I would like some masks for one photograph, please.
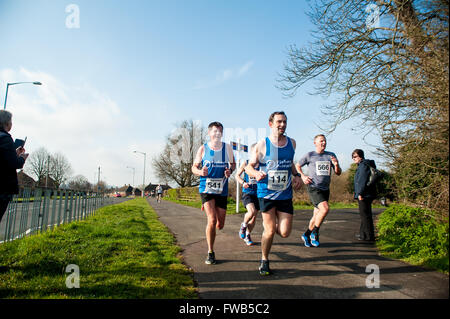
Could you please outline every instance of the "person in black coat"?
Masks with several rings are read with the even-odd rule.
[[[19,191],[17,174],[16,170],[22,168],[28,156],[23,147],[15,148],[13,139],[9,133],[12,127],[12,114],[8,111],[4,110],[0,110],[0,222],[6,210],[8,205],[14,194],[17,194]]]
[[[373,218],[372,215],[372,202],[376,197],[376,190],[375,185],[367,186],[370,176],[370,167],[376,168],[375,161],[365,159],[363,150],[359,149],[355,149],[352,153],[352,159],[358,166],[354,178],[354,198],[358,200],[359,211],[361,219],[360,232],[357,240],[366,241],[374,241],[375,239]]]

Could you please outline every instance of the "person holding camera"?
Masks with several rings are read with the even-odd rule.
[[[0,110],[0,222],[14,194],[18,194],[19,190],[18,184],[17,169],[22,169],[29,154],[24,152],[25,150],[23,146],[15,148],[13,139],[9,133],[12,127],[12,114],[8,111],[4,110]]]

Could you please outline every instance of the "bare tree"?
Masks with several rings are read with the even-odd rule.
[[[50,157],[50,174],[49,174],[55,182],[55,186],[58,187],[62,184],[67,181],[70,176],[72,172],[72,169],[70,164],[66,156],[61,153],[56,153]]]
[[[157,157],[153,158],[152,164],[156,172],[157,177],[161,180],[168,182],[173,181],[181,187],[197,186],[199,182],[199,178],[192,173],[191,169],[197,149],[205,142],[206,136],[206,130],[198,123],[192,120],[186,120],[176,126],[175,130],[166,139],[166,145],[163,151]]]
[[[70,189],[77,190],[90,190],[92,187],[91,183],[88,180],[85,176],[81,175],[77,175],[70,179],[68,186]]]
[[[318,80],[313,94],[338,97],[337,103],[321,107],[326,120],[321,123],[322,129],[331,132],[342,122],[351,118],[362,134],[377,130],[382,140],[379,150],[390,161],[400,196],[432,208],[448,209],[448,164],[449,110],[448,89],[449,79],[448,58],[448,0],[380,0],[375,2],[366,0],[341,1],[335,0],[317,0],[311,4],[310,17],[316,28],[313,41],[303,48],[298,48],[294,45],[288,49],[288,60],[279,80],[279,86],[287,96],[293,96],[303,84],[313,79]],[[437,206],[435,198],[440,198]]]
[[[28,160],[27,160],[25,168],[24,167],[25,172],[35,177],[36,181],[37,181],[38,185],[44,183],[46,178],[49,171],[50,163],[50,154],[45,147],[40,147],[35,151],[31,153]]]

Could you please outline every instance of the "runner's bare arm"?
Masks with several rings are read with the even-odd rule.
[[[335,174],[339,176],[340,175],[342,171],[338,161],[336,157],[332,156],[331,155],[331,160],[333,164]]]
[[[262,171],[258,171],[255,169],[259,164],[260,159],[265,152],[265,141],[264,139],[260,141],[256,144],[256,145],[253,152],[251,153],[249,162],[247,166],[246,165],[245,170],[249,176],[253,177],[258,181],[264,178],[266,174]]]
[[[206,167],[201,168],[200,166],[201,164],[202,158],[204,154],[204,145],[202,145],[198,150],[194,160],[194,162],[191,169],[193,173],[194,174],[198,176],[206,176],[207,174],[207,169]],[[206,175],[205,172],[205,168],[206,168]]]
[[[295,164],[293,162],[292,167],[292,172],[293,178],[292,180],[294,189],[298,189],[301,187],[302,181],[301,177],[297,175],[300,173],[298,172]],[[294,152],[296,148],[296,142],[295,140],[291,138],[291,141],[293,146]]]
[[[312,181],[312,179],[303,172],[299,163],[298,161],[295,165],[295,167],[297,171],[301,176],[301,178],[304,184],[310,184]]]
[[[238,169],[236,173],[235,178],[238,183],[243,185],[245,182],[241,177],[241,176],[245,169],[246,165],[246,164],[244,161]]]

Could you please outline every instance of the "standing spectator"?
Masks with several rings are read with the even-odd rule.
[[[360,232],[358,238],[361,241],[375,241],[373,218],[372,215],[372,202],[376,197],[376,192],[375,185],[367,186],[371,173],[370,167],[376,168],[375,161],[365,159],[363,150],[359,149],[355,149],[352,153],[352,159],[358,166],[354,178],[354,198],[358,200],[359,211],[361,219]]]
[[[0,222],[6,210],[8,205],[14,194],[17,194],[19,191],[17,174],[16,170],[22,168],[29,154],[25,153],[25,149],[22,147],[15,149],[14,142],[9,132],[12,127],[12,114],[8,111],[4,110],[0,110]]]

